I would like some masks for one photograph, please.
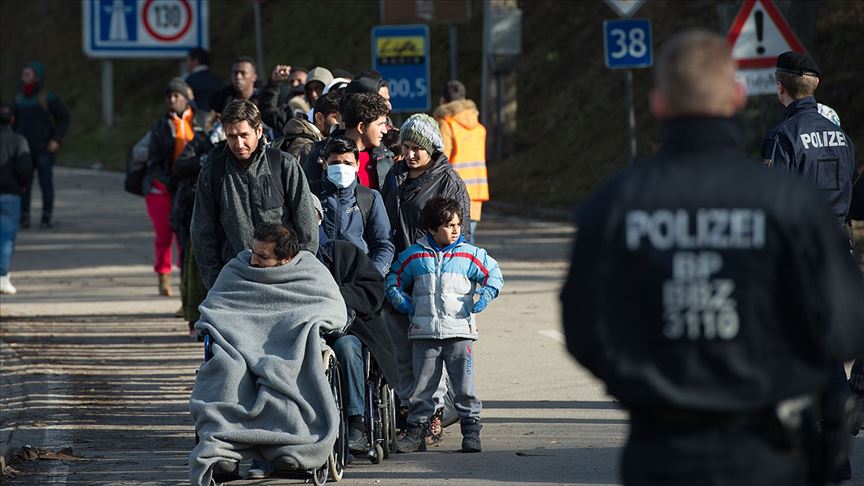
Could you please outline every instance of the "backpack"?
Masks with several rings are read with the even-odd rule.
[[[226,157],[214,160],[210,167],[211,192],[212,202],[214,210],[214,219],[216,227],[217,243],[217,248],[221,252],[222,244],[221,240],[223,233],[220,216],[221,210],[221,196],[227,161]],[[274,187],[283,199],[283,206],[285,200],[286,184],[285,175],[282,169],[281,156],[282,152],[274,148],[265,148],[265,157],[269,165],[271,176],[271,183],[273,183],[274,176],[278,175],[279,184],[274,184]]]
[[[149,144],[152,132],[148,131],[132,148],[127,156],[126,167],[124,182],[124,190],[129,193],[139,196],[145,196],[144,189],[144,181],[147,175],[149,150]]]
[[[370,222],[370,215],[374,200],[374,196],[371,189],[358,183],[355,188],[355,198],[357,206],[360,210],[364,228],[364,236],[368,235],[368,226]]]

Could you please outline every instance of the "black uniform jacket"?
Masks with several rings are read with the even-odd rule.
[[[737,146],[741,138],[731,119],[692,118],[671,121],[665,128],[661,150],[656,156],[630,167],[593,194],[580,208],[571,268],[561,296],[567,347],[580,363],[606,382],[609,392],[629,408],[732,412],[761,410],[785,398],[820,389],[837,363],[864,353],[864,279],[851,258],[848,246],[838,234],[823,198],[806,182],[771,170],[745,156]]]
[[[844,227],[852,196],[852,185],[855,175],[855,159],[852,141],[843,130],[818,112],[817,103],[814,97],[805,97],[790,103],[784,111],[784,120],[768,133],[762,145],[762,160],[770,160],[773,167],[803,177],[816,187],[827,200],[838,223]]]

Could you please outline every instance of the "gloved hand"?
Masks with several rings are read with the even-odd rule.
[[[475,314],[483,311],[488,305],[497,295],[497,290],[487,287],[482,287],[476,290],[475,294],[479,296],[478,301],[474,305],[471,312]]]
[[[415,312],[415,307],[410,297],[398,287],[390,287],[387,291],[386,296],[388,300],[394,307],[399,312],[409,315],[413,315]]]

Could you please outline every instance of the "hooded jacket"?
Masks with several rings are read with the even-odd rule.
[[[46,150],[49,142],[53,140],[61,143],[69,126],[69,114],[67,109],[60,99],[52,92],[45,90],[46,75],[44,65],[39,62],[31,62],[28,66],[34,71],[37,77],[36,86],[32,93],[28,96],[23,93],[23,83],[18,82],[18,93],[15,99],[13,107],[15,117],[14,130],[25,137],[32,152],[41,152]]]
[[[470,201],[463,181],[452,169],[446,156],[436,152],[427,170],[415,179],[408,178],[408,168],[404,161],[397,164],[388,173],[381,191],[387,212],[390,218],[391,236],[397,255],[426,234],[426,229],[421,227],[419,222],[420,212],[428,200],[434,197],[445,197],[455,199],[462,209],[461,226],[463,235],[467,238],[470,234],[470,220],[469,215]]]
[[[299,240],[300,248],[314,254],[318,246],[318,232],[317,213],[302,171],[294,158],[281,152],[282,177],[284,182],[284,198],[272,188],[281,183],[271,179],[280,175],[271,174],[263,140],[259,140],[259,147],[253,155],[251,163],[245,168],[236,160],[227,146],[221,153],[213,155],[201,169],[198,178],[191,227],[191,237],[202,278],[208,289],[213,285],[223,265],[242,250],[252,247],[254,229],[265,223],[281,223],[295,230]],[[211,184],[211,166],[216,163],[226,164],[221,188],[214,188]],[[219,196],[219,209],[215,208],[213,202],[214,190]],[[223,235],[216,234],[220,224]],[[219,221],[214,220],[218,213]]]
[[[432,237],[427,234],[402,253],[393,264],[387,278],[387,287],[398,287],[406,292],[410,290],[415,306],[415,312],[410,318],[409,339],[441,339],[456,338],[477,340],[478,336],[474,316],[471,312],[474,302],[474,292],[477,285],[494,289],[496,297],[503,286],[503,277],[498,264],[485,250],[466,243],[464,237],[443,248],[439,248]]]
[[[390,239],[390,222],[379,191],[372,190],[373,202],[369,215],[369,221],[364,222],[362,213],[357,204],[355,192],[358,184],[357,179],[346,188],[339,188],[329,181],[325,179],[320,197],[324,214],[322,227],[330,240],[345,240],[352,243],[366,253],[382,275],[386,275],[394,256],[394,246]]]
[[[444,145],[444,151],[453,167],[466,184],[469,196],[472,202],[481,202],[489,200],[488,179],[485,154],[486,134],[486,128],[478,121],[479,113],[474,102],[470,100],[457,100],[439,106],[434,113],[434,117],[438,121]],[[479,215],[472,211],[472,217],[479,220]]]
[[[292,155],[299,161],[303,161],[315,147],[316,142],[322,141],[323,137],[316,127],[307,121],[297,118],[291,118],[279,125],[272,125],[278,138],[274,141],[273,146]]]

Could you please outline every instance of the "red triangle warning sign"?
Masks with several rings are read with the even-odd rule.
[[[732,25],[727,36],[728,42],[731,48],[733,59],[737,60],[740,69],[774,67],[777,57],[784,52],[789,51],[806,52],[801,42],[796,36],[783,16],[771,0],[745,0]]]

